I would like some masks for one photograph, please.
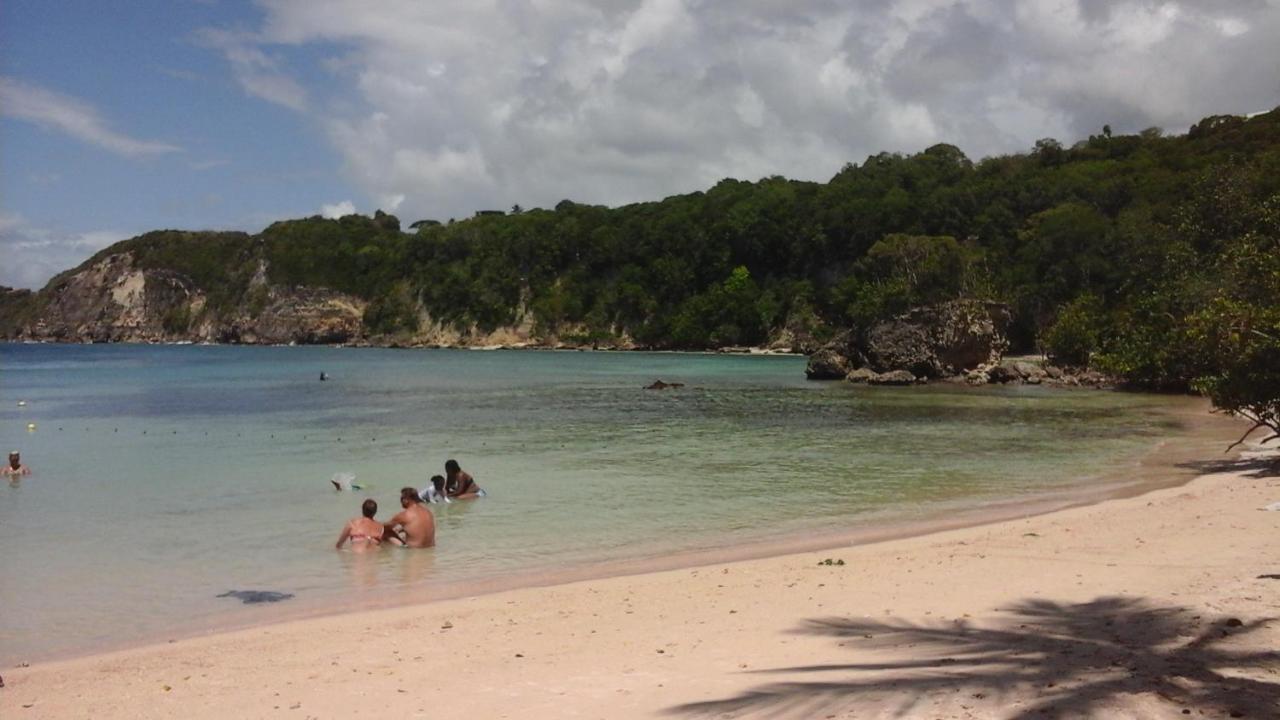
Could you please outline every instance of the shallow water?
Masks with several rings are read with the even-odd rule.
[[[36,474],[11,487],[0,484],[0,663],[83,652],[277,617],[280,613],[432,598],[471,583],[661,556],[925,516],[949,509],[1092,483],[1103,473],[1127,465],[1159,439],[1185,432],[1186,399],[1028,387],[975,389],[949,386],[883,389],[804,381],[802,358],[719,355],[302,348],[0,345],[0,447],[19,449]],[[439,527],[437,549],[357,554],[332,550],[338,531],[367,495],[380,501],[382,519],[395,510],[401,485],[422,486],[452,456],[491,494],[481,501],[433,507]],[[296,596],[278,604],[243,604],[223,592],[262,589]],[[362,493],[334,493],[327,479],[345,470],[372,486]],[[656,378],[687,383],[679,390],[642,390]]]

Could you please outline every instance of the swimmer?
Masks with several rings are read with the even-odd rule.
[[[444,486],[448,497],[455,499],[471,499],[484,496],[485,492],[476,483],[471,475],[461,469],[457,461],[450,459],[445,463],[446,475]]]
[[[361,507],[362,516],[348,521],[344,527],[334,548],[341,549],[349,540],[353,550],[362,550],[380,546],[384,541],[390,544],[401,544],[398,537],[392,534],[390,538],[382,523],[373,519],[377,512],[378,506],[375,500],[369,498],[364,501]]]
[[[403,530],[404,546],[415,548],[425,548],[435,546],[435,522],[432,513],[423,506],[417,488],[406,487],[401,490],[400,501],[403,509],[384,525],[386,533],[397,536],[398,530]]]
[[[365,489],[364,485],[356,481],[356,476],[351,473],[335,473],[330,480],[336,491],[341,491],[345,490],[352,491]]]
[[[418,493],[423,502],[430,503],[449,503],[451,501],[444,492],[445,478],[440,475],[435,475],[430,479],[430,483]]]
[[[8,458],[8,464],[0,470],[0,476],[8,477],[12,482],[16,482],[19,477],[31,474],[31,470],[20,461],[20,453],[16,450],[9,453]]]

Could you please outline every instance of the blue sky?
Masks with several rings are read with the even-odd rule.
[[[0,106],[0,210],[6,223],[31,234],[47,253],[6,253],[36,264],[25,271],[1,259],[0,284],[36,286],[54,272],[70,267],[104,243],[158,227],[260,229],[274,219],[318,213],[321,203],[359,195],[339,173],[340,157],[316,126],[290,109],[247,96],[229,72],[222,52],[198,40],[202,28],[247,26],[260,21],[261,11],[250,5],[238,3],[7,0],[0,4],[0,73],[19,91],[48,101],[47,118],[13,117]],[[84,115],[94,119],[78,137],[58,123],[84,122]],[[13,98],[2,97],[3,104],[12,107]]]
[[[1267,111],[1280,102],[1280,0],[929,0],[805,1],[615,0],[3,0],[0,4],[0,285],[35,287],[113,241],[158,228],[259,230],[276,219],[386,208],[404,219],[466,217],[478,209],[551,206],[563,198],[614,205],[706,188],[725,176],[752,180],[772,174],[820,180],[881,150],[915,153],[936,142],[953,142],[973,157],[1026,150],[1044,136],[1071,143],[1109,124],[1119,133],[1157,126],[1179,132],[1207,114]]]

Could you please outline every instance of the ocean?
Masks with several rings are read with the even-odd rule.
[[[761,555],[866,529],[940,520],[1021,501],[1109,488],[1161,442],[1188,442],[1204,404],[1187,398],[1025,386],[976,388],[939,384],[905,389],[806,382],[801,357],[650,353],[359,349],[355,348],[0,344],[0,450],[18,449],[35,474],[14,485],[0,483],[0,664],[66,656],[293,617],[449,597],[513,586],[703,561],[747,548]],[[333,541],[367,496],[380,502],[379,520],[397,511],[401,486],[423,486],[454,457],[490,495],[477,501],[435,506],[439,546],[428,551],[336,552]],[[266,590],[294,595],[278,604],[246,604],[221,594],[234,590]],[[366,490],[335,493],[328,480],[339,472],[354,473]],[[657,378],[685,386],[661,391],[643,389]]]

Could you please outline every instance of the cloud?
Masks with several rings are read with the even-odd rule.
[[[338,203],[321,205],[320,212],[322,217],[330,219],[336,219],[348,215],[354,214],[356,211],[354,204],[349,200],[344,200]]]
[[[241,87],[250,95],[298,112],[307,111],[309,103],[308,93],[300,84],[281,69],[279,61],[258,47],[256,37],[248,34],[209,28],[196,33],[197,42],[222,52],[230,64],[234,75]]]
[[[220,167],[224,167],[230,164],[230,160],[219,158],[200,161],[193,161],[189,163],[189,167],[193,170],[200,172]]]
[[[43,88],[25,83],[10,77],[0,76],[0,114],[62,131],[82,141],[127,157],[136,157],[176,152],[180,152],[182,148],[163,142],[137,139],[110,129],[97,110],[83,101]]]
[[[225,46],[242,83],[249,69],[282,79],[283,58],[302,52],[329,74],[304,90],[288,79],[280,104],[305,106],[344,159],[344,173],[374,201],[404,196],[399,213],[416,217],[462,217],[481,207],[550,206],[562,198],[615,205],[704,188],[727,176],[751,179],[773,174],[824,181],[846,164],[882,150],[916,152],[936,142],[954,142],[974,158],[1029,149],[1042,136],[1072,142],[1110,124],[1118,132],[1134,132],[1153,125],[1181,131],[1205,115],[1266,109],[1279,103],[1280,5],[1269,0],[1180,0],[872,0],[855,4],[824,0],[787,4],[762,0],[716,3],[693,0],[497,0],[493,2],[386,0],[373,9],[360,0],[264,0],[262,25]]]
[[[106,230],[76,233],[31,226],[21,215],[0,212],[0,251],[6,259],[0,266],[0,285],[11,287],[36,289],[44,285],[52,276],[81,262],[92,253],[130,236],[125,233]]]

